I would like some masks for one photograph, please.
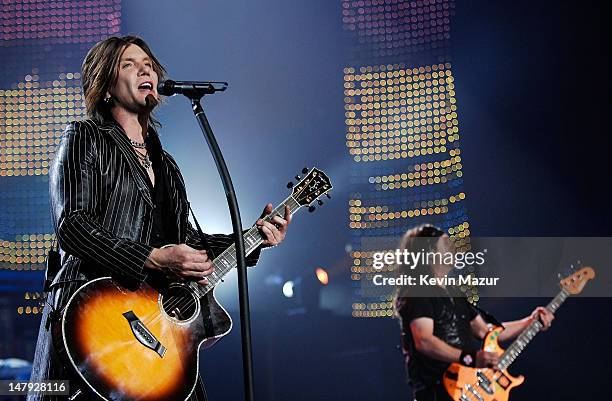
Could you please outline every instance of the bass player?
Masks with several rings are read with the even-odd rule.
[[[484,339],[489,327],[483,318],[461,293],[453,288],[438,285],[428,288],[427,296],[416,296],[408,286],[398,288],[394,302],[396,314],[400,322],[402,333],[402,346],[409,378],[416,401],[452,401],[442,383],[443,374],[451,363],[456,362],[472,367],[494,368],[498,362],[498,354],[481,350],[475,342]],[[399,249],[411,252],[451,252],[453,246],[447,235],[437,227],[425,223],[406,232],[400,241]],[[543,330],[549,329],[554,316],[545,307],[537,307],[529,316],[522,319],[503,323],[505,329],[498,340],[503,341],[515,338],[535,319],[539,319],[543,325]],[[428,268],[432,276],[443,278],[451,271],[453,265],[433,264],[429,266],[416,266],[416,269]],[[400,265],[398,274],[409,274],[406,265]]]

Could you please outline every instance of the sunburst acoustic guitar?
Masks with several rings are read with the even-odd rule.
[[[502,327],[497,327],[489,331],[484,340],[483,350],[497,353],[500,357],[498,365],[495,369],[466,367],[456,363],[451,364],[443,376],[443,383],[451,398],[455,401],[507,401],[511,390],[524,382],[524,376],[513,377],[508,373],[507,369],[539,331],[543,324],[536,320],[527,327],[505,351],[498,345],[498,338],[503,329]],[[579,294],[589,280],[595,277],[594,270],[590,267],[584,267],[560,281],[561,290],[558,294],[546,307],[550,312],[554,313],[570,295]]]
[[[123,401],[183,401],[190,397],[198,379],[199,348],[208,348],[231,330],[233,321],[216,299],[214,293],[215,287],[230,270],[236,266],[235,249],[233,244],[213,260],[215,270],[208,278],[209,283],[204,286],[189,281],[176,281],[162,286],[146,281],[135,291],[126,289],[109,277],[98,278],[86,283],[74,293],[64,310],[59,321],[53,328],[54,340],[67,364],[73,368],[74,376],[83,383],[77,393],[104,400]],[[291,195],[280,204],[265,219],[284,214],[285,204],[293,214],[303,207],[308,206],[332,189],[331,182],[324,172],[313,167],[293,188]],[[247,255],[254,251],[264,240],[259,230],[254,226],[243,235]]]

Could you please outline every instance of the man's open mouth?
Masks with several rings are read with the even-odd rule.
[[[145,82],[141,84],[138,87],[139,90],[152,90],[153,88],[153,84],[150,82]]]

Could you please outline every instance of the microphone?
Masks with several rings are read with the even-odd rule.
[[[152,94],[148,94],[145,99],[146,107],[151,110],[152,110],[159,104],[159,100],[153,95]]]
[[[187,96],[197,94],[203,95],[206,94],[212,94],[216,92],[225,91],[228,86],[228,82],[204,81],[174,81],[168,79],[159,83],[157,88],[160,95],[168,96],[172,96],[176,94],[183,94]]]

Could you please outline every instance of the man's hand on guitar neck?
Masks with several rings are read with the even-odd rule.
[[[498,341],[502,342],[514,339],[530,324],[534,321],[539,320],[543,326],[541,330],[544,331],[548,329],[551,325],[554,315],[548,310],[545,307],[539,306],[528,316],[519,320],[502,322],[504,329],[499,336]],[[484,320],[481,315],[479,315],[470,322],[472,333],[478,338],[483,340],[489,330],[489,326]]]
[[[170,277],[195,281],[199,284],[204,285],[208,284],[208,280],[205,277],[211,274],[214,270],[214,266],[210,260],[205,250],[198,250],[184,244],[166,247],[159,249],[155,247],[146,262],[145,267],[151,269],[160,271]]]
[[[551,325],[554,315],[544,307],[539,306],[528,316],[522,319],[503,323],[505,329],[501,333],[498,339],[500,341],[506,341],[514,339],[521,333],[534,321],[539,320],[542,324],[541,330],[544,331],[548,329]]]
[[[539,320],[543,326],[540,330],[544,331],[551,327],[552,320],[554,319],[554,314],[544,307],[538,306],[532,313],[529,318],[531,323],[532,321]]]
[[[161,248],[154,248],[145,263],[145,267],[153,270],[157,270],[163,273],[170,278],[190,280],[202,285],[208,284],[206,277],[214,271],[214,267],[205,250],[197,250],[185,244],[178,245]],[[281,243],[285,238],[288,226],[291,221],[291,214],[288,206],[285,207],[284,214],[284,218],[277,215],[268,221],[264,219],[273,211],[272,204],[267,204],[260,218],[256,224],[265,236],[262,246],[265,247],[275,246]]]
[[[256,225],[266,238],[262,244],[262,247],[272,247],[281,243],[285,238],[288,227],[291,221],[291,213],[289,207],[285,204],[284,219],[278,215],[274,216],[269,222],[265,220],[266,216],[270,215],[273,210],[273,205],[269,202],[265,207],[259,219],[257,220]]]

